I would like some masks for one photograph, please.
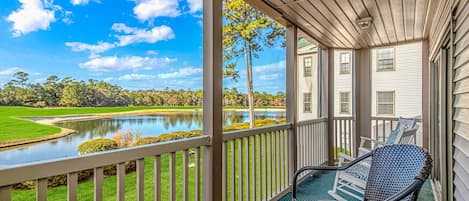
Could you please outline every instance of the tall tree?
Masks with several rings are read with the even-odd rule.
[[[250,119],[250,127],[254,128],[254,102],[253,69],[253,60],[259,57],[258,52],[262,51],[264,46],[269,47],[275,45],[278,40],[284,38],[284,29],[277,23],[249,5],[242,0],[223,0],[225,8],[223,14],[224,20],[223,33],[224,57],[225,61],[228,61],[225,66],[225,77],[226,77],[236,80],[239,78],[239,71],[236,67],[237,58],[243,57],[246,74],[246,81]]]

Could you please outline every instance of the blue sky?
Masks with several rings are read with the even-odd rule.
[[[47,0],[0,0],[0,85],[11,79],[13,73],[20,71],[29,72],[31,82],[42,82],[50,75],[56,75],[63,78],[68,76],[82,80],[93,79],[104,80],[131,90],[144,89],[163,89],[167,87],[174,89],[202,89],[202,0]],[[285,50],[279,47],[266,48],[254,63],[254,84],[255,90],[274,93],[285,90]],[[244,92],[246,87],[244,78],[242,58],[238,64],[242,78],[237,82],[226,79],[223,87],[235,87]]]

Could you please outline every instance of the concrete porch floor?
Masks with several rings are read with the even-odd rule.
[[[312,201],[321,200],[334,200],[327,192],[332,189],[333,184],[335,176],[335,171],[323,171],[325,172],[320,172],[311,177],[308,178],[298,186],[298,200]],[[431,185],[428,179],[422,188],[419,194],[418,201],[433,201],[434,199],[432,190]],[[282,197],[279,201],[291,201],[291,192]],[[348,200],[352,201],[356,201],[358,199],[350,198]]]

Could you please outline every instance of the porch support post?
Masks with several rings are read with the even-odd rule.
[[[334,93],[334,49],[332,48],[328,48],[327,53],[328,54],[327,58],[328,80],[327,88],[328,98],[328,151],[328,164],[332,166],[335,162],[334,155],[334,148],[335,150],[334,143],[335,134],[334,127]]]
[[[292,123],[292,129],[289,135],[289,151],[288,149],[289,157],[289,174],[292,178],[297,168],[297,133],[296,129],[297,117],[297,77],[297,27],[293,25],[287,25],[286,52],[286,119],[288,123]]]
[[[223,106],[222,101],[222,86],[223,72],[222,65],[223,61],[222,48],[222,0],[203,0],[203,90],[203,133],[211,137],[211,145],[203,148],[203,201],[218,201],[222,200],[222,146],[223,142],[222,119]]]
[[[431,119],[430,113],[431,109],[430,102],[431,98],[430,94],[430,73],[429,56],[428,52],[429,44],[428,40],[426,40],[422,42],[422,132],[423,136],[422,137],[422,145],[424,148],[429,149],[429,145],[430,141],[429,137],[430,133],[430,117]]]
[[[372,90],[371,53],[371,49],[367,48],[364,48],[359,50],[355,50],[354,74],[355,76],[354,81],[355,79],[354,94],[355,98],[354,102],[355,108],[355,134],[354,153],[357,154],[360,143],[360,137],[362,136],[371,138],[371,120]]]

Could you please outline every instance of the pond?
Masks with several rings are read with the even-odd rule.
[[[200,129],[202,128],[202,112],[168,112],[166,113],[158,113],[147,115],[120,116],[116,117],[90,120],[64,122],[57,124],[58,126],[71,129],[78,131],[78,133],[54,140],[31,145],[15,149],[0,152],[0,168],[31,162],[61,158],[78,155],[77,148],[82,142],[101,137],[112,137],[115,133],[133,131],[131,132],[138,133],[142,136],[154,136],[175,131],[186,131]],[[224,113],[224,125],[229,125],[233,123],[245,122],[249,122],[249,112],[228,111]],[[256,120],[265,119],[271,119],[278,120],[285,117],[285,112],[277,112],[264,111],[255,113]]]

